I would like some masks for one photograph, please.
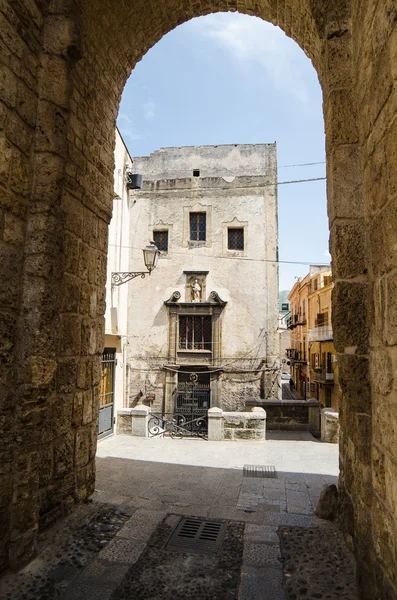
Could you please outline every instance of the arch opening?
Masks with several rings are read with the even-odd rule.
[[[60,509],[50,502],[59,493],[63,511],[92,492],[94,479],[95,426],[89,416],[99,379],[99,356],[102,346],[107,227],[111,215],[114,126],[123,85],[135,64],[161,36],[185,20],[224,8],[253,14],[280,26],[311,56],[323,88],[327,154],[328,208],[331,227],[331,250],[335,279],[333,320],[340,367],[343,404],[341,458],[341,521],[345,533],[353,542],[368,599],[396,592],[394,569],[395,500],[392,484],[396,461],[395,445],[389,435],[394,403],[394,293],[395,235],[391,216],[396,200],[394,159],[396,105],[392,34],[395,27],[395,8],[371,0],[363,6],[356,3],[277,2],[246,2],[198,3],[187,9],[179,4],[134,2],[127,12],[122,1],[111,7],[105,2],[73,2],[64,7],[57,3],[38,9],[27,21],[23,6],[12,6],[5,18],[15,37],[7,40],[16,60],[7,60],[4,73],[9,83],[3,105],[7,115],[1,139],[4,149],[4,209],[2,281],[6,282],[1,304],[4,356],[2,371],[5,432],[3,513],[7,515],[3,539],[2,566],[19,564],[33,553],[40,511],[56,517]],[[47,487],[48,494],[40,492],[39,480]]]

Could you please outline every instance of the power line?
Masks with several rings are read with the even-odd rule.
[[[310,178],[302,180],[294,180],[277,182],[277,185],[293,184],[300,183],[316,181],[320,181],[328,179],[325,177],[319,177],[317,178]]]
[[[239,257],[235,257],[210,255],[206,254],[205,257],[206,258],[224,259],[236,261],[237,260],[249,262],[265,262],[275,264],[291,264],[308,266],[331,267],[330,263],[322,263],[314,261],[309,262],[301,261],[276,260],[268,259],[258,259]],[[142,248],[125,245],[111,244],[109,242],[108,246],[133,250],[142,250]],[[183,252],[172,251],[172,254],[179,255],[187,257],[189,255]],[[129,270],[128,268],[123,271],[127,272]]]
[[[278,166],[277,168],[287,168],[298,167],[311,166],[315,165],[326,164],[326,162],[324,161],[319,161],[321,162],[302,163],[301,164],[285,165]]]

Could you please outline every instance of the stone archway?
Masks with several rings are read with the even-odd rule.
[[[397,465],[395,352],[397,342],[395,289],[397,180],[396,176],[397,134],[396,9],[392,0],[360,2],[356,0],[203,0],[192,3],[184,0],[117,0],[43,0],[29,3],[7,2],[2,9],[2,65],[0,69],[0,167],[1,179],[0,226],[0,321],[1,443],[3,455],[0,472],[1,568],[19,565],[33,554],[38,527],[48,524],[92,493],[95,475],[94,463],[100,353],[102,349],[107,228],[111,215],[114,127],[123,86],[134,65],[164,34],[190,18],[225,9],[255,15],[280,26],[311,57],[323,89],[327,153],[328,202],[335,287],[333,301],[335,343],[339,354],[342,389],[341,488],[342,527],[354,547],[368,598],[383,598],[396,592],[396,486]]]

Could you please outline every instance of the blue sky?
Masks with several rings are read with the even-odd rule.
[[[278,177],[279,182],[325,176],[325,164],[297,167],[286,166],[307,163],[323,163],[325,159],[325,146],[321,91],[316,73],[310,61],[299,47],[278,28],[260,19],[234,13],[220,13],[191,20],[168,34],[145,55],[135,68],[126,84],[119,111],[118,125],[132,156],[147,155],[161,147],[237,143],[277,143]],[[279,240],[280,260],[308,262],[314,264],[329,262],[328,245],[328,221],[326,211],[326,181],[279,185]],[[305,276],[309,266],[280,263],[280,289],[291,289],[296,276]]]

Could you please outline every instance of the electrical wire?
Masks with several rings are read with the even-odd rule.
[[[297,164],[289,165],[283,165],[276,167],[279,168],[283,168],[302,167],[315,165],[326,164],[326,162],[324,161],[320,161],[318,162],[314,162]]]
[[[226,259],[235,261],[237,260],[249,262],[263,262],[275,264],[291,264],[308,266],[331,267],[330,263],[321,263],[314,261],[309,262],[299,261],[278,260],[266,259],[257,259],[240,257],[232,256],[227,256],[207,254],[206,253],[205,258]],[[107,245],[110,247],[116,247],[133,250],[138,250],[142,251],[142,248],[125,245],[112,244],[110,243]],[[172,251],[172,255],[179,255],[187,257],[189,255],[185,252]],[[128,272],[127,268],[124,272]]]

